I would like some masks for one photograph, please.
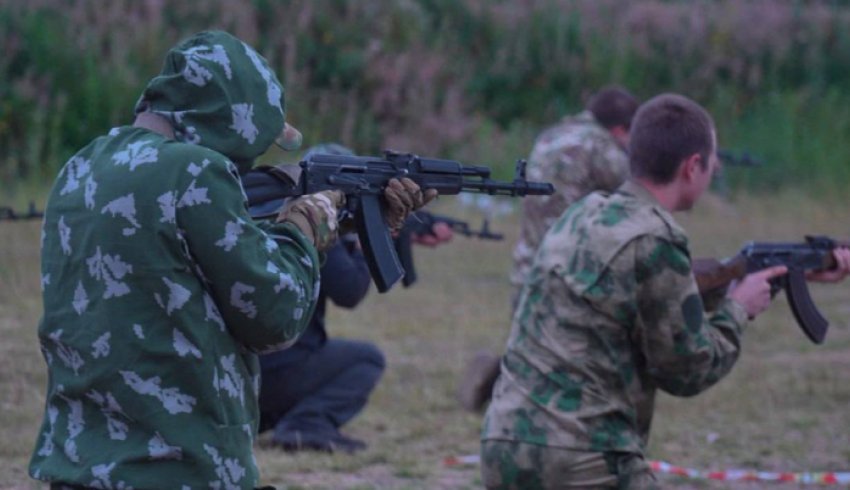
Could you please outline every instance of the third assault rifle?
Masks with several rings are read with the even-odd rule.
[[[43,212],[37,210],[34,203],[30,202],[28,210],[26,213],[19,213],[10,207],[0,207],[0,221],[13,221],[24,220],[39,219],[43,217]]]
[[[461,234],[467,237],[472,237],[489,240],[502,240],[504,235],[490,231],[489,222],[485,219],[480,230],[473,230],[468,222],[463,221],[453,218],[424,211],[418,211],[408,217],[402,229],[394,240],[396,253],[404,272],[402,282],[405,288],[411,286],[417,279],[412,253],[412,235],[433,235],[432,228],[436,223],[444,223],[450,227],[453,232]]]
[[[294,197],[329,190],[339,190],[346,194],[346,213],[353,216],[371,275],[379,292],[387,292],[405,273],[395,252],[393,241],[382,213],[381,199],[386,185],[391,178],[409,177],[423,189],[435,189],[442,195],[453,195],[462,192],[471,192],[510,196],[549,195],[555,191],[551,183],[528,182],[525,177],[525,161],[517,161],[514,181],[510,182],[497,181],[490,178],[490,168],[483,166],[466,166],[456,161],[420,157],[414,154],[386,151],[382,157],[321,154],[314,154],[299,163],[300,172],[297,178],[286,178],[286,173],[267,167],[256,168],[242,176],[250,207],[287,197]]]
[[[829,325],[827,320],[819,312],[810,295],[806,282],[805,274],[809,271],[827,270],[837,267],[832,252],[834,248],[850,246],[850,242],[840,242],[826,236],[807,236],[804,243],[749,242],[736,256],[724,261],[713,259],[694,259],[692,266],[700,292],[704,298],[725,290],[731,281],[742,278],[746,275],[769,267],[783,265],[788,268],[788,274],[771,281],[772,293],[775,294],[780,289],[784,289],[796,321],[811,341],[818,344],[823,342]]]

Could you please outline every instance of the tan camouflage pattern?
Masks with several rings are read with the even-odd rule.
[[[385,220],[391,232],[395,234],[400,231],[410,213],[421,208],[431,201],[436,198],[438,193],[436,189],[427,189],[423,192],[419,185],[409,178],[405,177],[399,179],[394,178],[389,180],[384,192],[384,197],[386,204]]]
[[[345,204],[346,199],[344,194],[337,190],[329,190],[299,197],[289,201],[282,209],[278,215],[276,223],[289,222],[296,225],[305,236],[312,241],[318,251],[323,251],[327,249],[337,241],[339,235],[338,212]]]
[[[619,489],[637,489],[646,490],[660,488],[647,461],[640,455],[632,453],[609,452],[605,453],[570,450],[511,441],[490,440],[481,443],[481,469],[482,481],[487,489],[512,490],[537,490],[568,489],[576,490]]]
[[[686,234],[645,189],[629,181],[613,193],[594,192],[568,209],[545,236],[523,289],[482,432],[482,440],[504,440],[590,451],[619,451],[642,453],[647,442],[657,388],[677,396],[691,396],[708,388],[729,372],[739,355],[742,330],[747,320],[743,307],[725,298],[711,314],[705,314],[692,272]]]
[[[509,278],[517,293],[526,279],[536,251],[546,231],[571,204],[594,190],[614,191],[628,176],[629,168],[627,154],[609,132],[597,122],[588,110],[575,116],[564,118],[559,124],[544,131],[537,139],[528,160],[527,175],[529,180],[551,182],[555,186],[556,192],[549,196],[528,196],[523,201],[520,237],[513,252],[513,269]]]

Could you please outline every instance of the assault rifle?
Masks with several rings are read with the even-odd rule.
[[[417,279],[412,253],[412,235],[433,235],[433,226],[438,223],[445,223],[456,233],[469,237],[490,240],[502,240],[504,235],[490,231],[488,220],[484,220],[480,230],[473,230],[468,222],[441,215],[423,211],[419,211],[410,215],[398,235],[394,240],[396,254],[404,271],[402,282],[405,288],[411,286]]]
[[[43,217],[43,212],[36,209],[34,202],[30,202],[28,210],[25,214],[20,214],[10,207],[0,207],[0,221],[11,221],[24,220],[39,219]]]
[[[761,166],[764,164],[764,160],[753,155],[746,151],[737,152],[727,149],[718,149],[717,154],[718,158],[726,165],[740,167],[752,167]]]
[[[485,166],[466,166],[456,161],[420,157],[414,154],[386,151],[382,157],[321,154],[312,154],[299,163],[300,173],[295,177],[277,167],[259,167],[243,175],[243,184],[251,207],[282,198],[293,197],[334,189],[345,192],[347,199],[344,215],[353,216],[371,275],[379,292],[387,292],[405,273],[395,252],[393,241],[382,213],[381,201],[384,189],[391,178],[409,177],[423,189],[435,189],[442,195],[453,195],[463,192],[473,192],[507,196],[550,195],[555,191],[551,183],[528,182],[525,177],[525,160],[517,161],[514,180],[510,183],[490,179],[490,169]]]
[[[841,242],[825,236],[806,236],[803,243],[750,242],[735,256],[724,261],[713,259],[694,259],[692,266],[701,295],[709,298],[719,293],[724,293],[730,282],[742,278],[746,275],[769,267],[783,265],[789,269],[787,275],[771,280],[772,294],[776,294],[780,289],[785,289],[787,298],[797,323],[812,342],[819,344],[823,342],[829,326],[828,322],[817,309],[810,295],[806,282],[806,272],[831,269],[837,266],[832,252],[835,247],[850,247],[850,242]]]

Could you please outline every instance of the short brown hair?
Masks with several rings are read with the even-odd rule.
[[[602,88],[589,99],[586,107],[600,124],[608,130],[619,125],[629,130],[633,118],[640,104],[639,100],[622,87],[613,85]]]
[[[629,155],[632,176],[647,178],[656,183],[663,184],[671,182],[681,162],[692,155],[699,154],[702,158],[703,169],[708,164],[709,154],[714,150],[712,134],[714,127],[713,120],[704,108],[695,102],[681,95],[669,93],[656,96],[645,103],[638,109],[630,134]]]

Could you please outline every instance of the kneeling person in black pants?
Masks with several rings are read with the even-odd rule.
[[[352,453],[366,448],[366,443],[343,434],[338,430],[364,408],[385,367],[384,355],[373,343],[328,337],[325,327],[325,314],[328,299],[342,308],[354,308],[362,301],[369,289],[371,277],[356,234],[341,235],[339,242],[326,251],[326,258],[321,270],[320,295],[310,324],[291,348],[260,356],[262,374],[259,400],[261,413],[260,432],[274,429],[271,443],[287,451],[307,450]],[[429,235],[411,237],[415,243],[431,247],[450,240],[453,232],[445,223],[435,223]],[[352,151],[341,145],[331,143],[312,146],[303,157],[307,158],[312,153],[354,155]],[[258,213],[271,212],[283,204],[282,200],[259,205]]]
[[[343,239],[327,251],[326,261],[321,270],[322,280],[319,299],[310,324],[294,346],[288,349],[261,356],[262,376],[260,395],[261,422],[259,431],[274,429],[272,443],[287,451],[310,450],[351,453],[366,448],[366,443],[344,435],[338,429],[362,410],[383,372],[385,365],[384,356],[373,343],[344,339],[328,338],[325,328],[325,313],[328,298],[336,305],[346,308],[353,308],[366,296],[371,280],[365,260],[354,235],[353,239]]]
[[[374,344],[368,342],[329,338],[325,328],[325,316],[328,298],[339,307],[354,308],[366,296],[371,280],[367,265],[355,234],[343,235],[336,244],[327,250],[324,264],[321,269],[321,284],[319,298],[310,324],[291,348],[259,356],[262,369],[259,401],[261,414],[260,431],[274,430],[271,443],[287,451],[307,450],[351,453],[367,448],[363,441],[343,435],[338,429],[361,411],[367,402],[385,367],[384,355]],[[352,155],[352,151],[336,143],[312,146],[305,154],[305,159],[312,153]],[[275,207],[283,204],[269,202],[263,207]]]

